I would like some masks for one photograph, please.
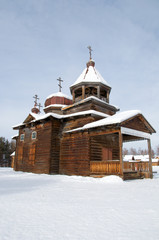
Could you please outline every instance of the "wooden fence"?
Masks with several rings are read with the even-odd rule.
[[[91,174],[110,175],[113,174],[115,175],[118,175],[120,172],[120,164],[119,160],[115,161],[114,159],[114,161],[110,160],[111,161],[91,161],[90,164],[90,170]]]
[[[124,171],[130,171],[145,172],[149,172],[149,162],[124,162]]]
[[[90,164],[90,170],[91,174],[98,175],[111,175],[111,174],[115,175],[119,175],[120,173],[120,161],[118,160],[108,160],[106,161],[91,161]],[[123,171],[126,172],[135,172],[133,171],[140,172],[149,172],[149,162],[125,162],[123,163],[124,167]]]

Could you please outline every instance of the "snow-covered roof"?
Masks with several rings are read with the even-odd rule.
[[[34,122],[45,119],[49,117],[52,117],[58,119],[70,118],[76,116],[78,116],[89,115],[89,114],[98,116],[106,118],[107,117],[109,117],[109,115],[101,112],[99,112],[95,110],[86,110],[88,111],[83,111],[75,113],[64,115],[57,114],[55,113],[49,113],[41,115],[39,114],[35,114],[36,116],[36,118],[30,122]],[[26,124],[24,123],[20,123],[20,124],[13,126],[13,128],[20,127],[20,126],[24,126]]]
[[[107,125],[115,124],[120,123],[126,120],[139,114],[141,114],[141,111],[137,110],[133,110],[129,111],[126,111],[114,114],[113,116],[110,116],[107,118],[96,121],[92,123],[89,123],[84,126],[84,128],[91,128]]]
[[[48,99],[52,97],[62,97],[72,100],[72,98],[65,94],[61,92],[56,92],[58,93],[54,93],[48,96],[46,99]]]
[[[63,108],[68,106],[69,105],[57,104],[50,104],[52,105],[48,105],[48,106],[43,108],[44,110],[47,109],[51,107],[59,107]]]
[[[11,154],[9,155],[11,156],[15,156],[15,151]]]
[[[94,96],[90,96],[86,98],[81,100],[81,101],[75,103],[69,106],[70,105],[66,106],[67,108],[75,106],[83,103],[91,100],[95,100],[104,104],[108,106],[116,108],[118,111],[119,109],[119,107],[114,105],[112,105],[106,102],[101,99],[98,98]]]
[[[96,69],[95,67],[91,66],[90,65],[87,69],[86,67],[82,73],[74,83],[75,84],[71,85],[71,87],[84,82],[84,83],[88,82],[101,83],[105,85],[110,87],[110,86],[104,79]]]
[[[34,118],[37,119],[42,116],[42,114],[38,114],[31,112],[28,114],[30,115]]]
[[[89,123],[80,128],[74,129],[75,130],[70,130],[70,132],[72,131],[76,131],[92,128],[114,124],[120,123],[131,118],[131,117],[135,116],[142,113],[140,112],[142,111],[136,110],[132,110],[130,111],[126,111],[114,114],[113,116],[110,116],[106,118],[92,122],[93,123]]]

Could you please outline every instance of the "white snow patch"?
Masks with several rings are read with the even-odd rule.
[[[96,69],[95,67],[89,66],[89,67],[84,69],[82,73],[74,83],[74,84],[71,85],[71,87],[83,82],[93,82],[91,83],[95,82],[93,83],[97,82],[97,83],[99,82],[105,85],[110,87],[110,86],[104,79]]]
[[[51,107],[59,107],[63,108],[69,105],[57,104],[51,104],[49,105],[48,106],[43,108],[44,110],[47,109]]]
[[[70,132],[82,130],[86,129],[93,128],[101,126],[104,126],[112,124],[120,123],[124,121],[129,119],[130,118],[139,114],[141,114],[141,111],[137,110],[133,110],[129,111],[126,111],[118,113],[115,114],[106,118],[96,121],[95,121],[91,123],[89,123],[80,128],[74,129],[66,132]],[[143,132],[137,131],[135,132],[138,132],[142,133]],[[134,132],[132,131],[131,131],[132,135]],[[147,135],[146,135],[147,137],[149,136]]]
[[[158,199],[159,193],[159,167],[154,167],[153,170],[157,171],[153,179],[129,181],[124,182],[115,176],[106,177],[98,179],[87,177],[83,177],[56,175],[34,174],[30,173],[16,172],[9,168],[0,168],[0,211],[1,215],[0,220],[0,240],[17,240],[21,239],[26,240],[30,239],[33,240],[50,240],[54,239],[63,240],[108,240],[120,239],[125,240],[135,240],[133,239],[147,240],[151,239],[158,240],[159,232],[159,203]]]
[[[122,111],[124,112],[117,113],[113,115],[108,117],[108,118],[96,121],[96,122],[86,124],[83,128],[90,128],[100,126],[113,124],[120,123],[130,118],[139,114],[141,114],[141,111],[137,110],[132,110],[128,111]]]
[[[50,95],[45,99],[48,99],[54,97],[63,97],[71,100],[73,99],[69,96],[61,92],[56,92],[58,93],[54,93]]]
[[[46,118],[51,116],[58,119],[70,118],[74,116],[80,116],[92,114],[93,115],[100,116],[105,118],[109,116],[110,115],[100,112],[99,112],[95,110],[86,110],[88,111],[83,111],[75,113],[64,115],[62,115],[54,113],[49,113],[41,115],[36,116],[36,119],[35,119],[30,122],[35,122],[39,120],[46,119]],[[26,125],[24,124],[26,123],[21,123],[12,127],[14,128],[20,126]]]

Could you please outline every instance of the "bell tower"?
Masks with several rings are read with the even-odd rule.
[[[107,83],[96,69],[95,67],[95,63],[92,58],[92,50],[91,46],[88,46],[90,58],[86,65],[86,68],[75,82],[70,88],[71,93],[73,97],[73,102],[75,103],[85,99],[86,98],[93,96],[104,101],[104,102],[109,103],[109,97],[111,89],[111,88],[108,83]]]

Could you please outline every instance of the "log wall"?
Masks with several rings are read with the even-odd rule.
[[[119,138],[118,134],[110,134],[106,135],[93,136],[90,138],[91,150],[90,152],[91,156],[91,161],[101,161],[106,159],[103,159],[103,150],[101,149],[105,148],[111,150],[112,150],[112,159],[107,159],[110,160],[119,160]]]
[[[86,116],[84,117],[80,117],[76,118],[78,117],[74,118],[65,120],[65,122],[63,124],[63,132],[71,130],[76,128],[83,127],[85,124],[90,123],[97,120],[101,119],[102,118],[96,117],[97,118],[90,116]]]
[[[51,173],[58,174],[59,172],[59,167],[60,151],[60,136],[61,132],[60,125],[60,121],[56,119],[53,119],[52,122],[52,130],[51,147],[51,152],[50,169],[50,173],[53,174]]]
[[[116,111],[115,109],[111,109],[109,105],[107,106],[100,104],[102,103],[97,103],[90,101],[86,102],[83,102],[83,104],[78,104],[75,106],[71,107],[67,107],[64,109],[63,110],[64,114],[69,114],[78,112],[82,111],[91,110],[95,110],[106,114],[113,115]]]
[[[88,176],[90,173],[90,155],[89,142],[89,138],[88,133],[77,133],[75,134],[66,134],[64,135],[61,141],[61,146],[60,165],[60,169],[59,173],[62,174],[73,175],[77,175]]]
[[[51,122],[45,122],[29,128],[20,129],[19,134],[17,141],[14,169],[18,171],[32,172],[37,173],[49,173],[50,171],[50,160],[51,150],[50,152],[51,146],[51,136],[52,126]],[[37,132],[37,136],[36,139],[32,139],[32,134],[33,130]],[[20,136],[21,134],[25,134],[24,141],[20,141]]]

